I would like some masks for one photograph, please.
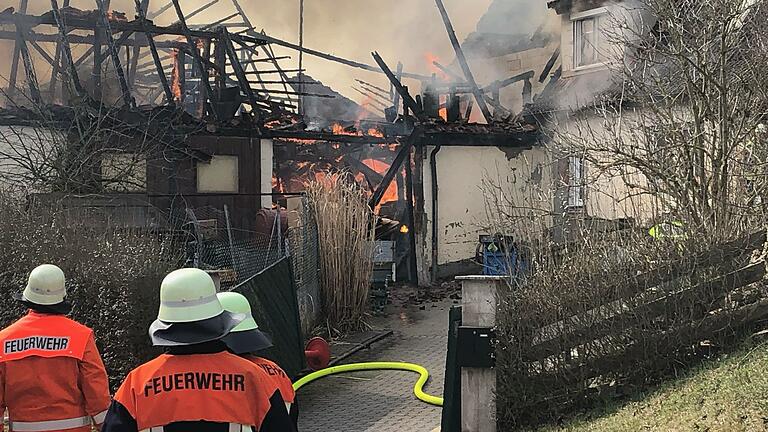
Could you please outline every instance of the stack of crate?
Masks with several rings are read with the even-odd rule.
[[[389,297],[389,283],[396,281],[395,245],[395,241],[386,241],[380,240],[375,242],[373,262],[374,266],[372,277],[372,285],[371,290],[372,304],[374,313],[383,313]]]

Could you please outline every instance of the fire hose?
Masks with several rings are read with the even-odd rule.
[[[414,386],[413,391],[415,396],[420,400],[431,405],[443,406],[443,398],[427,394],[422,390],[429,378],[429,373],[427,369],[420,365],[411,363],[399,362],[367,362],[365,363],[355,363],[329,367],[311,373],[301,378],[293,384],[293,388],[297,391],[304,386],[313,381],[331,375],[357,371],[374,370],[397,370],[414,372],[420,375]]]

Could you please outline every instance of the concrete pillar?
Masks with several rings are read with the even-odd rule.
[[[496,406],[495,402],[496,370],[489,368],[461,368],[461,386],[462,390],[461,411],[461,432],[496,432]],[[497,295],[498,290],[505,280],[504,276],[464,276],[455,278],[462,283],[462,326],[494,327],[496,323]]]
[[[271,139],[260,139],[260,175],[261,193],[266,195],[261,195],[261,208],[272,208],[272,196],[267,194],[272,194],[272,183],[274,163],[273,140]]]

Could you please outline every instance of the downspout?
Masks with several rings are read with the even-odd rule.
[[[438,194],[438,177],[436,161],[437,154],[441,149],[441,145],[438,144],[430,154],[431,188],[432,223],[432,255],[431,278],[433,283],[437,281],[438,277]]]

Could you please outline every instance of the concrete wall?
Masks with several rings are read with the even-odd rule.
[[[521,239],[529,239],[540,235],[543,230],[531,228],[552,223],[548,215],[552,208],[551,183],[551,168],[547,152],[542,147],[526,150],[504,150],[494,147],[443,147],[437,155],[438,185],[438,262],[440,266],[474,258],[479,235],[500,232],[513,235]],[[425,231],[418,234],[427,265],[431,262],[432,206],[432,184],[429,157],[434,148],[429,146],[426,150],[423,176],[426,220]]]

